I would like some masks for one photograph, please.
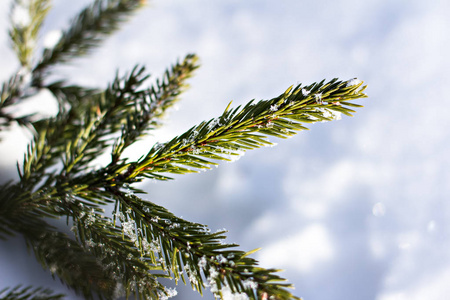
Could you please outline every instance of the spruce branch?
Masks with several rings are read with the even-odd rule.
[[[134,12],[145,4],[145,1],[139,0],[97,0],[92,4],[82,10],[79,15],[75,17],[69,29],[65,30],[57,44],[51,49],[45,49],[42,58],[33,70],[33,72],[39,75],[48,68],[56,64],[66,62],[73,58],[87,54],[92,49],[100,45],[104,38],[116,31],[123,22]]]
[[[83,198],[77,196],[77,191],[70,193],[66,190],[51,188],[33,193],[25,192],[19,185],[2,186],[0,204],[0,238],[17,233],[23,235],[27,244],[43,267],[50,270],[53,276],[57,276],[68,286],[88,299],[93,299],[95,294],[108,299],[113,299],[122,294],[123,290],[148,296],[152,299],[158,299],[158,295],[167,294],[171,292],[158,282],[156,278],[167,277],[163,274],[149,274],[150,270],[162,270],[159,266],[151,265],[143,260],[139,252],[135,249],[132,241],[125,239],[121,230],[114,227],[110,219],[102,215],[104,211],[92,205],[84,205]],[[76,234],[77,242],[70,238],[65,234],[59,232],[42,220],[42,217],[58,218],[62,216],[71,216],[74,223],[72,229]],[[79,195],[85,196],[87,194],[79,191]]]
[[[99,295],[110,296],[117,281],[109,273],[105,272],[102,265],[98,263],[96,257],[90,254],[76,242],[65,234],[58,231],[43,220],[43,217],[56,217],[52,214],[39,209],[39,205],[45,205],[47,212],[51,206],[48,202],[52,201],[56,204],[61,201],[62,197],[52,198],[48,196],[39,198],[42,192],[31,193],[23,189],[18,185],[3,185],[0,189],[0,238],[18,233],[24,237],[29,248],[34,252],[36,259],[40,262],[44,269],[49,269],[53,275],[57,275],[65,284],[73,289],[78,293],[82,293],[87,298],[91,298],[94,292]],[[54,210],[61,211],[60,207],[54,205]]]
[[[0,291],[0,300],[58,300],[63,298],[65,296],[62,294],[55,294],[52,290],[39,287],[35,288],[31,286],[23,287],[20,285],[12,288],[5,288]]]
[[[31,68],[31,62],[38,34],[43,21],[49,11],[51,0],[30,0],[26,1],[20,0],[14,0],[11,11],[11,19],[12,27],[9,32],[10,37],[12,42],[12,46],[22,66],[27,69]]]
[[[206,226],[178,218],[162,207],[138,198],[131,189],[109,188],[109,198],[117,200],[113,219],[103,216],[100,209],[87,196],[93,187],[84,186],[69,194],[67,190],[49,193],[40,197],[33,196],[34,202],[46,215],[59,216],[67,215],[72,217],[75,225],[73,229],[81,245],[97,258],[105,270],[123,286],[127,295],[131,293],[137,295],[153,297],[157,299],[164,294],[169,294],[173,291],[164,288],[156,279],[166,277],[180,279],[186,283],[183,273],[185,272],[192,287],[201,293],[204,287],[210,287],[213,292],[219,295],[223,288],[228,288],[234,293],[245,293],[252,299],[259,299],[265,294],[277,299],[296,299],[287,289],[292,285],[283,283],[284,279],[273,273],[278,270],[258,268],[257,261],[248,257],[248,253],[230,249],[238,246],[233,244],[224,244],[224,232],[211,233]],[[100,199],[106,197],[106,193],[96,196]],[[50,261],[56,261],[52,256]],[[47,202],[53,201],[53,205]]]
[[[40,262],[44,269],[49,269],[53,277],[57,276],[64,284],[73,289],[76,293],[81,294],[87,299],[94,299],[95,294],[101,297],[112,298],[118,281],[113,277],[111,273],[106,271],[103,265],[98,261],[97,257],[91,254],[77,242],[71,239],[66,235],[59,232],[47,230],[39,235],[35,236],[34,239],[28,238],[27,242],[35,254],[36,258]]]
[[[57,99],[59,106],[59,113],[68,113],[69,109],[71,115],[74,115],[74,119],[81,119],[84,114],[89,111],[89,107],[94,106],[95,95],[101,94],[101,89],[92,88],[88,88],[75,85],[69,85],[62,81],[58,81],[52,83],[45,86],[55,97]]]
[[[20,89],[19,83],[21,79],[19,74],[14,74],[13,76],[8,79],[10,80],[8,80],[2,84],[1,90],[1,94],[0,111],[1,111],[5,108],[14,104],[17,103],[21,90]]]
[[[209,169],[222,160],[229,161],[247,150],[253,149],[273,144],[268,140],[269,136],[284,138],[290,137],[300,130],[307,130],[303,123],[313,123],[321,121],[330,121],[337,118],[340,113],[351,116],[354,111],[349,107],[362,107],[349,101],[357,99],[367,97],[363,92],[365,88],[363,82],[345,81],[345,82],[334,79],[327,83],[322,82],[303,87],[299,85],[294,88],[290,87],[287,91],[278,97],[256,103],[250,102],[243,107],[232,109],[228,107],[220,117],[203,122],[164,144],[156,144],[143,158],[138,161],[120,166],[115,168],[113,173],[118,174],[114,180],[129,182],[145,177],[161,180],[172,179],[164,174],[182,174],[196,172],[202,169]]]
[[[27,182],[34,185],[42,181],[43,176],[50,176],[53,180],[56,175],[56,169],[51,173],[46,173],[50,167],[55,165],[63,156],[64,167],[60,174],[64,176],[73,176],[78,172],[85,170],[88,163],[108,148],[113,134],[122,130],[121,138],[115,144],[113,150],[113,160],[118,160],[123,150],[148,131],[157,127],[159,120],[169,108],[178,100],[178,96],[186,87],[186,80],[191,77],[193,71],[198,67],[196,55],[188,55],[181,63],[177,63],[165,72],[163,78],[146,90],[141,87],[150,75],[145,74],[145,68],[136,66],[129,74],[123,77],[117,76],[110,86],[103,92],[93,89],[86,89],[75,86],[65,86],[62,81],[48,85],[49,90],[60,100],[60,112],[56,117],[43,120],[33,123],[35,129],[34,140],[30,145],[24,159],[22,169],[19,173],[22,179],[22,183]],[[12,101],[8,98],[4,101],[7,105]],[[69,109],[64,108],[69,105]]]
[[[200,291],[208,284],[217,295],[229,288],[233,293],[244,293],[252,299],[273,296],[277,299],[290,299],[295,298],[286,289],[291,285],[282,283],[283,279],[273,273],[277,270],[268,270],[257,267],[257,262],[247,257],[244,252],[228,250],[235,245],[222,245],[223,233],[208,234],[205,226],[191,223],[175,217],[163,208],[145,202],[122,189],[132,182],[128,165],[110,164],[107,168],[84,175],[74,175],[66,180],[60,176],[56,178],[55,187],[47,186],[32,197],[34,205],[38,205],[40,212],[54,216],[71,216],[77,227],[77,237],[81,244],[93,248],[92,252],[103,264],[115,269],[127,292],[152,297],[169,293],[156,279],[168,276],[185,280],[182,274],[186,273],[193,288]],[[227,160],[218,148],[228,144],[230,154],[268,144],[267,135],[285,137],[294,134],[297,129],[304,129],[300,122],[328,121],[334,118],[330,111],[334,110],[348,114],[353,111],[348,106],[358,106],[347,101],[364,97],[362,83],[354,84],[334,80],[327,84],[315,84],[305,88],[298,87],[276,98],[232,110],[228,108],[220,118],[203,123],[171,141],[172,147],[166,151],[183,158],[184,152],[193,151],[192,145],[209,146],[208,159]],[[116,228],[114,221],[100,215],[98,206],[114,201],[118,204],[121,226]],[[185,165],[192,168],[208,167],[215,163],[197,156],[203,152],[188,153],[188,159],[198,159]],[[198,141],[194,140],[187,146],[182,144],[188,136],[200,137]],[[266,126],[270,123],[282,125],[274,131],[274,126]],[[28,157],[38,156],[39,151],[33,151]],[[114,260],[110,259],[114,252]],[[196,129],[199,133],[193,134]]]
[[[54,118],[44,119],[34,123],[35,133],[32,141],[28,147],[23,160],[21,169],[18,163],[18,170],[22,187],[31,190],[35,190],[37,183],[43,183],[44,178],[49,180],[42,186],[49,185],[57,170],[50,169],[57,164],[64,152],[68,137],[73,134],[74,128],[67,129],[68,125],[71,121],[71,117],[66,115],[58,115]]]
[[[213,233],[204,225],[187,221],[177,217],[164,208],[153,203],[144,201],[128,190],[126,193],[120,192],[116,193],[117,202],[114,216],[122,223],[122,230],[135,244],[142,253],[155,252],[151,256],[152,262],[156,263],[161,260],[168,275],[176,279],[180,278],[186,284],[185,273],[192,287],[201,293],[204,287],[209,287],[218,297],[224,288],[228,288],[235,294],[244,293],[251,299],[261,299],[265,297],[273,297],[270,299],[298,299],[289,292],[286,288],[292,288],[291,284],[283,283],[284,279],[275,274],[278,270],[261,268],[257,266],[257,261],[248,257],[252,252],[245,252],[231,249],[239,245],[223,243],[225,230]]]
[[[179,61],[169,69],[166,70],[162,79],[157,79],[155,83],[146,91],[143,98],[134,105],[134,113],[127,116],[126,122],[122,127],[120,139],[114,145],[112,151],[112,163],[114,164],[118,162],[122,153],[125,149],[136,141],[144,134],[150,130],[156,129],[160,125],[161,119],[165,114],[168,108],[172,107],[178,100],[178,96],[189,86],[185,82],[198,67],[197,60],[197,56],[192,54],[188,54],[181,63]]]
[[[13,236],[17,233],[32,237],[39,232],[43,232],[48,228],[48,224],[42,220],[42,217],[49,217],[49,214],[42,214],[34,210],[35,206],[31,203],[32,193],[25,189],[22,189],[20,183],[13,184],[9,182],[0,186],[0,239],[6,239],[7,236]]]
[[[15,230],[23,235],[44,268],[48,269],[72,289],[90,299],[96,294],[111,299],[123,294],[127,296],[131,294],[139,295],[151,299],[158,299],[163,295],[169,295],[172,291],[164,287],[157,279],[168,277],[163,271],[160,263],[154,264],[148,257],[144,257],[137,249],[134,242],[125,236],[121,228],[115,227],[112,220],[104,215],[104,210],[100,208],[98,204],[105,204],[111,200],[111,191],[104,192],[92,189],[88,186],[76,186],[55,184],[55,186],[42,189],[31,194],[25,203],[32,208],[31,212],[41,217],[45,216],[53,218],[68,217],[74,222],[71,230],[75,233],[77,242],[67,238],[67,236],[45,227],[31,230],[26,226],[17,226],[22,221],[13,219],[8,225],[16,224]],[[5,219],[11,220],[11,213],[7,212]],[[96,204],[92,204],[93,198],[100,200]],[[0,203],[10,203],[1,199]],[[149,271],[160,271],[154,274]],[[10,197],[16,199],[14,195]]]
[[[74,223],[76,224],[72,229],[76,235],[77,239],[90,253],[96,257],[103,267],[116,281],[116,288],[120,288],[127,297],[131,294],[141,297],[153,299],[158,299],[159,293],[166,293],[166,289],[157,279],[162,277],[166,278],[160,263],[155,263],[137,249],[134,242],[127,237],[120,228],[115,227],[111,219],[95,212],[95,209],[88,210],[86,214],[81,205],[78,213],[75,211]]]
[[[23,86],[26,85],[27,77],[23,72],[18,72],[12,76],[6,81],[2,84],[0,92],[0,132],[14,123],[30,128],[32,123],[31,119],[32,115],[18,116],[15,115],[8,110],[12,109],[21,99],[27,96],[26,92]]]
[[[116,76],[113,82],[104,93],[94,97],[88,112],[79,114],[83,119],[79,128],[72,133],[73,139],[66,146],[66,157],[64,161],[65,167],[64,172],[74,174],[85,169],[86,165],[110,146],[109,142],[112,134],[122,130],[121,138],[114,144],[112,158],[114,163],[118,161],[123,151],[150,130],[156,128],[160,119],[168,108],[172,106],[178,99],[178,95],[183,91],[186,86],[185,82],[197,67],[195,55],[187,55],[183,62],[175,64],[172,68],[166,71],[162,80],[158,80],[148,89],[141,88],[149,76],[145,72],[145,68],[136,66],[129,74],[123,77]],[[74,107],[73,109],[78,110],[83,108]]]

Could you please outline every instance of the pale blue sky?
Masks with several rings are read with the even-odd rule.
[[[184,176],[172,182],[145,184],[146,199],[165,206],[186,219],[207,224],[214,230],[224,228],[229,230],[229,239],[247,250],[263,247],[255,256],[263,266],[286,269],[283,275],[296,285],[296,294],[307,300],[347,299],[407,300],[439,300],[450,293],[450,179],[448,150],[450,137],[449,101],[450,59],[446,52],[450,45],[450,3],[446,1],[353,1],[349,0],[285,1],[169,1],[155,0],[91,56],[60,69],[60,73],[77,83],[104,85],[114,77],[116,69],[129,70],[137,63],[143,63],[156,77],[167,66],[191,51],[199,54],[202,64],[177,110],[171,113],[166,126],[157,132],[154,137],[141,143],[131,155],[139,156],[156,141],[164,141],[197,123],[220,114],[231,99],[236,106],[252,99],[267,99],[278,95],[292,84],[313,82],[338,77],[343,80],[358,77],[369,85],[367,92],[370,98],[359,102],[365,105],[353,118],[313,126],[289,140],[279,140],[276,147],[250,151],[238,161],[201,174]],[[7,285],[53,282],[52,277],[36,264],[30,269],[26,267],[35,259],[20,251],[11,252],[9,244],[0,242],[0,288]],[[88,1],[60,1],[55,1],[43,34],[65,24],[66,20]],[[7,46],[6,19],[0,18],[0,59],[3,79],[18,66]],[[2,144],[2,166],[15,168],[11,157],[21,158],[20,151],[12,152]],[[179,287],[177,299],[198,299],[185,288]],[[6,15],[10,0],[0,3],[2,16]],[[19,144],[15,134],[13,144],[25,150],[26,143]],[[22,246],[21,239],[12,242],[19,250]],[[57,283],[59,292],[66,290]],[[213,299],[208,293],[203,299]]]

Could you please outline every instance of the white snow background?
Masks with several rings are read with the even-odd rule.
[[[235,106],[253,99],[267,99],[280,95],[288,86],[302,82],[306,84],[336,77],[345,80],[357,77],[369,85],[366,91],[370,98],[358,102],[366,106],[358,110],[354,117],[311,126],[311,130],[302,132],[288,140],[275,140],[279,146],[249,152],[237,162],[221,164],[219,168],[200,174],[180,176],[173,182],[145,183],[146,199],[167,207],[179,216],[208,225],[214,230],[225,228],[229,230],[229,241],[240,244],[243,251],[263,247],[255,256],[263,266],[286,269],[280,274],[296,285],[295,294],[307,300],[347,299],[407,300],[443,300],[450,294],[450,155],[450,105],[449,101],[450,57],[447,52],[450,47],[450,1],[413,0],[257,1],[155,0],[88,57],[76,60],[66,67],[57,69],[61,76],[66,76],[74,83],[103,86],[113,79],[117,69],[125,72],[138,63],[145,64],[155,77],[178,58],[193,51],[200,56],[202,66],[189,82],[191,87],[184,95],[177,111],[171,112],[165,126],[141,143],[130,156],[144,154],[156,140],[163,142],[202,121],[219,115],[231,99]],[[51,286],[60,293],[67,290],[27,254],[23,240],[16,238],[0,244],[0,288],[22,284]],[[13,134],[4,134],[0,153],[3,178],[15,178],[15,161],[22,159],[28,141],[16,128]],[[19,67],[8,41],[8,12],[11,1],[1,0],[0,5],[0,79],[4,80]],[[56,0],[43,28],[42,37],[54,30],[65,27],[69,19],[90,0],[70,1]],[[188,287],[178,286],[178,299],[202,299]],[[50,97],[44,93],[36,102]],[[68,300],[78,298],[70,291]],[[50,104],[38,105],[51,111]],[[213,299],[207,292],[203,299]]]

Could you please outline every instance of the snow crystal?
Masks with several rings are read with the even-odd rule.
[[[208,286],[210,287],[210,291],[213,293],[217,293],[219,292],[219,288],[218,290],[217,284],[213,278],[208,277],[207,279],[208,281]]]
[[[132,219],[131,221],[122,223],[122,229],[124,234],[128,236],[131,240],[133,242],[134,242],[138,239],[137,238],[135,231],[135,223]]]
[[[55,273],[57,271],[57,267],[56,264],[52,264],[49,269],[50,269],[51,273]]]
[[[95,247],[96,245],[96,243],[91,239],[87,240],[85,242],[86,247]]]
[[[162,143],[157,142],[154,146],[153,148],[156,150],[158,150],[164,147],[165,145],[166,144]]]
[[[311,92],[305,89],[302,89],[301,91],[303,96],[305,96],[305,97],[309,95],[310,93]]]
[[[219,273],[212,265],[209,270],[210,275],[211,279],[215,279],[219,274]]]
[[[177,288],[167,288],[166,291],[168,294],[168,298],[170,298],[176,296],[178,293],[176,289]]]
[[[134,195],[133,191],[129,188],[126,189],[126,194],[124,194],[128,197],[130,197]]]
[[[341,120],[342,118],[342,114],[341,112],[333,111],[332,112],[333,116],[333,120]]]
[[[207,263],[206,257],[204,256],[203,256],[198,263],[198,265],[199,267],[204,269],[206,267]]]
[[[322,104],[322,93],[318,93],[314,95],[316,103]]]
[[[231,161],[228,162],[234,162],[238,160],[243,156],[245,155],[245,151],[239,151],[234,153],[236,153],[236,155],[231,155],[231,151],[228,158],[227,156],[227,158]]]
[[[214,129],[218,124],[220,127],[220,120],[218,119],[214,119],[214,121],[208,124],[208,129],[210,130]]]
[[[194,269],[188,264],[186,264],[185,267],[186,273],[188,274],[190,282],[194,284],[194,285],[198,284],[197,275],[197,271]]]
[[[346,86],[352,86],[360,84],[362,81],[356,78],[354,78],[348,81],[347,82]]]
[[[125,219],[125,217],[123,213],[121,212],[119,212],[116,214],[120,221],[126,220]]]
[[[93,208],[90,213],[87,214],[87,218],[84,221],[84,227],[86,228],[90,226],[94,223],[96,219],[96,216]]]
[[[329,119],[334,120],[341,120],[342,117],[340,116],[343,115],[339,112],[331,110],[320,108],[316,111],[322,112],[322,116]],[[318,119],[314,117],[310,117],[314,119],[312,120],[316,120]],[[324,122],[328,122],[328,120],[323,120],[322,123]]]
[[[142,240],[142,245],[144,252],[148,254],[151,252],[158,252],[160,251],[160,247],[158,243],[154,241],[151,241],[150,243],[145,239]]]
[[[191,148],[192,153],[195,155],[197,155],[201,153],[202,152],[201,149],[194,146]]]
[[[216,258],[219,263],[227,263],[228,261],[221,253],[219,256],[218,254]]]
[[[278,105],[274,104],[275,105],[271,105],[270,110],[271,111],[275,112],[276,111],[278,110]]]
[[[227,300],[248,300],[249,298],[247,294],[243,293],[233,293],[230,288],[229,286],[226,286],[221,289],[221,291],[223,296],[222,299]]]
[[[258,283],[250,279],[248,279],[243,282],[243,284],[244,288],[257,289],[258,285]]]

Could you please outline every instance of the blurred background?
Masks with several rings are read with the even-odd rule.
[[[204,120],[220,115],[231,99],[235,106],[249,101],[276,97],[292,84],[315,82],[336,77],[345,80],[357,77],[369,85],[366,91],[370,98],[358,101],[366,107],[358,110],[353,118],[345,117],[339,121],[316,124],[288,140],[274,140],[278,146],[247,152],[238,162],[221,164],[219,168],[204,173],[181,176],[170,182],[145,182],[142,186],[148,193],[144,199],[163,205],[182,218],[209,225],[213,231],[224,228],[229,230],[228,241],[239,244],[244,251],[262,247],[254,256],[263,266],[285,269],[281,274],[296,286],[295,294],[307,300],[343,299],[410,300],[422,299],[439,300],[450,294],[450,155],[450,101],[449,97],[450,57],[447,53],[450,46],[450,2],[414,0],[256,1],[153,0],[116,34],[90,55],[55,70],[56,78],[66,78],[73,83],[103,87],[114,78],[116,70],[129,71],[136,63],[145,64],[156,79],[168,66],[188,53],[197,53],[201,59],[201,67],[190,81],[191,87],[184,95],[176,110],[171,111],[164,126],[129,152],[130,157],[139,157],[157,141],[163,142]],[[0,243],[0,288],[22,284],[44,285],[69,294],[69,299],[79,299],[39,266],[27,252],[23,240],[19,237]],[[10,134],[3,133],[0,151],[1,181],[17,178],[15,166],[17,160],[22,160],[29,134],[14,127]],[[4,80],[19,68],[7,36],[10,0],[1,0],[0,5],[0,79]],[[56,0],[41,33],[43,38],[53,30],[67,27],[68,20],[90,1],[86,0],[70,1]],[[33,110],[37,104],[47,113],[54,111],[52,100],[45,91],[28,104]],[[179,286],[177,299],[201,299],[190,287]],[[203,299],[214,299],[208,291]]]

